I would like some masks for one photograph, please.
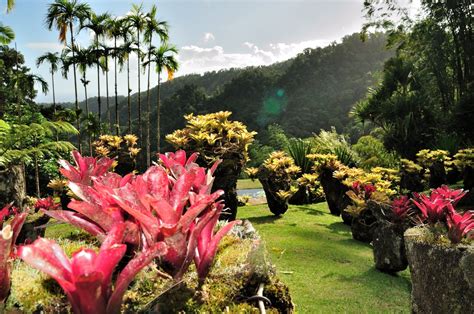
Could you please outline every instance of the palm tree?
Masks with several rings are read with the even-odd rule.
[[[144,38],[145,42],[149,44],[148,51],[148,71],[147,90],[146,125],[146,154],[147,166],[150,166],[151,158],[150,128],[150,116],[151,112],[150,93],[150,87],[151,65],[150,61],[151,57],[151,53],[150,53],[153,49],[152,43],[153,39],[153,35],[156,33],[159,37],[163,44],[168,38],[168,27],[167,22],[163,21],[158,21],[156,17],[157,8],[154,4],[146,16]]]
[[[106,22],[107,34],[109,38],[113,38],[114,42],[114,46],[112,55],[114,59],[114,77],[115,99],[115,121],[116,135],[119,135],[120,131],[119,115],[118,110],[118,96],[117,73],[117,64],[118,58],[120,54],[117,45],[117,39],[122,37],[123,31],[123,21],[125,20],[115,17],[110,17]]]
[[[141,63],[142,58],[141,54],[140,45],[140,32],[144,30],[145,27],[146,15],[142,10],[144,4],[138,5],[133,4],[131,11],[129,15],[127,15],[127,20],[129,21],[130,25],[136,32],[136,43],[137,47],[136,51],[138,59],[137,63],[138,75],[138,120],[139,138],[142,139],[142,132],[141,103],[141,97],[140,92],[141,90],[140,85]]]
[[[52,82],[53,106],[54,112],[55,114],[56,112],[55,89],[54,80],[54,74],[58,69],[58,65],[60,61],[60,58],[58,53],[47,52],[38,58],[36,62],[37,67],[38,67],[45,62],[49,63]]]
[[[95,62],[95,52],[93,48],[80,48],[76,46],[72,49],[68,45],[63,51],[63,74],[67,79],[67,73],[69,69],[70,65],[77,65],[78,69],[82,76],[80,80],[83,85],[84,89],[85,99],[85,115],[88,116],[90,112],[88,103],[88,99],[87,86],[90,82],[87,78],[87,68],[91,67]],[[88,137],[89,147],[89,151],[92,156],[92,143],[90,135]],[[68,56],[71,54],[73,56]]]
[[[71,47],[74,47],[74,25],[82,22],[90,16],[91,10],[88,4],[79,2],[78,0],[56,0],[49,5],[48,11],[45,19],[45,23],[50,31],[54,25],[59,32],[59,42],[67,44],[66,40],[68,29],[70,33],[70,43]],[[77,113],[79,110],[77,87],[76,66],[74,62],[73,63],[75,100],[75,106]],[[78,138],[78,145],[79,151],[82,151],[80,128],[80,120],[78,115],[76,122],[78,131],[79,129]],[[72,48],[73,60],[75,52]]]
[[[130,54],[135,50],[133,42],[128,41],[123,44],[119,48],[119,58],[118,60],[121,71],[126,63],[127,73],[127,113],[128,111],[127,118],[127,132],[132,134],[131,119],[132,121],[131,114],[131,94],[132,90],[130,87]]]
[[[109,98],[109,69],[110,71],[109,64],[109,59],[111,55],[112,51],[112,48],[102,43],[100,45],[101,53],[100,64],[106,78],[106,97],[107,113],[107,117],[110,130],[112,127],[112,123],[110,107]]]
[[[11,41],[15,39],[15,35],[14,32],[11,27],[3,25],[0,21],[0,44],[4,45],[8,45]]]
[[[102,109],[101,105],[100,86],[100,56],[99,41],[100,37],[105,35],[106,29],[106,21],[110,18],[110,14],[104,13],[99,15],[92,13],[86,23],[81,24],[81,29],[90,29],[94,33],[95,51],[95,55],[97,70],[97,76],[98,98],[98,117],[99,125],[100,127]]]
[[[7,13],[11,12],[12,11],[14,6],[15,6],[15,0],[7,0]]]
[[[118,59],[119,65],[122,70],[126,62],[127,70],[127,91],[128,125],[128,133],[132,133],[131,122],[131,94],[132,90],[130,87],[130,55],[134,50],[134,44],[132,40],[131,27],[129,22],[126,19],[121,22],[121,33],[120,37],[125,42],[117,49]]]
[[[157,125],[157,152],[160,152],[160,100],[160,88],[161,74],[165,69],[168,75],[168,80],[173,79],[173,75],[178,69],[178,63],[174,55],[178,53],[176,46],[171,46],[166,43],[161,46],[150,51],[151,57],[147,63],[151,62],[155,63],[156,71],[158,75],[157,94],[157,119],[156,117]]]

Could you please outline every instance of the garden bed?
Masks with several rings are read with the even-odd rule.
[[[289,313],[293,311],[293,306],[288,288],[277,278],[275,269],[268,260],[264,246],[256,233],[239,233],[239,237],[235,235],[228,235],[221,242],[214,266],[202,290],[198,290],[196,273],[192,267],[181,281],[177,282],[159,276],[156,266],[151,266],[142,270],[124,296],[123,310],[128,313],[146,312],[151,313],[204,312],[258,312],[258,304],[253,297],[261,283],[264,284],[263,294],[271,303],[266,304],[267,312],[272,313]],[[18,260],[15,264],[12,274],[12,291],[7,304],[6,312],[19,310],[26,313],[39,312],[63,312],[69,309],[67,300],[56,282],[37,270],[31,268]],[[63,225],[57,225],[48,229],[47,236],[64,237],[59,241],[69,254],[82,246],[94,247],[89,236],[69,226]]]

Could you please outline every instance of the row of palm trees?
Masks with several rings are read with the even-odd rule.
[[[102,123],[101,74],[105,75],[106,85],[106,109],[108,125],[114,129],[116,134],[120,134],[117,73],[126,69],[127,75],[127,132],[137,131],[140,138],[145,138],[146,155],[147,165],[150,165],[151,155],[150,131],[151,109],[150,89],[151,81],[151,68],[154,63],[158,78],[158,100],[156,106],[157,139],[156,150],[160,150],[160,101],[159,92],[161,75],[165,70],[168,74],[168,79],[172,79],[173,75],[178,68],[178,64],[176,59],[177,49],[168,43],[168,26],[166,22],[156,19],[157,9],[154,4],[149,12],[145,12],[142,5],[132,5],[131,11],[123,17],[114,17],[107,13],[101,14],[94,14],[89,5],[78,0],[56,0],[49,5],[45,21],[49,30],[56,28],[59,32],[59,42],[66,44],[61,54],[49,52],[39,57],[37,61],[37,67],[44,63],[48,64],[51,75],[54,109],[56,105],[54,83],[55,73],[61,68],[62,75],[66,78],[71,67],[73,72],[76,111],[79,111],[77,84],[77,69],[81,75],[80,80],[84,88],[86,117],[91,114],[87,98],[87,86],[90,82],[87,77],[87,68],[96,68],[97,74],[98,117],[99,129]],[[130,79],[130,54],[136,54],[138,59],[137,92],[138,130],[132,130],[132,113]],[[111,59],[114,65],[115,121],[112,121],[109,91],[109,72]],[[94,36],[93,41],[89,47],[80,47],[75,41],[79,33],[84,30],[90,30]],[[142,107],[140,73],[147,70],[147,88],[145,114],[142,116]],[[81,130],[81,122],[78,116],[76,122],[78,130]],[[153,43],[153,39],[159,39],[159,46],[155,47]],[[79,134],[79,149],[81,149],[81,138]],[[141,129],[144,121],[145,132]],[[113,43],[108,46],[107,39]]]

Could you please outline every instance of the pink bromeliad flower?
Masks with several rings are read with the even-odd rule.
[[[427,219],[430,224],[434,224],[440,221],[444,221],[448,210],[449,205],[451,205],[451,201],[440,196],[436,194],[433,194],[429,196],[422,194],[416,194],[414,199],[412,201],[421,212],[422,218]]]
[[[394,214],[395,220],[399,221],[403,221],[408,215],[409,214],[411,209],[412,209],[412,204],[408,196],[401,196],[393,200],[391,205],[392,213]]]
[[[454,245],[461,242],[462,238],[471,233],[474,229],[474,214],[469,211],[466,212],[462,215],[458,213],[453,210],[448,212],[447,217],[448,237]],[[474,236],[472,233],[471,236]]]
[[[168,252],[163,258],[169,272],[175,279],[179,279],[187,270],[194,257],[197,244],[197,237],[214,215],[222,211],[223,204],[216,200],[224,193],[220,191],[210,193],[213,178],[210,170],[207,172],[192,161],[195,157],[193,156],[187,162],[177,161],[171,157],[163,164],[171,167],[161,166],[151,166],[142,176],[136,176],[129,184],[114,190],[112,195],[119,206],[139,223],[142,245],[146,247],[162,239],[168,246]]]
[[[59,203],[55,203],[53,198],[50,195],[49,197],[40,199],[38,199],[34,205],[35,210],[45,209],[46,210],[56,210],[60,208],[60,204]]]
[[[66,255],[62,249],[54,241],[42,238],[38,239],[31,245],[20,246],[18,250],[18,256],[31,266],[44,272],[56,280],[66,294],[74,313],[86,314],[91,313],[119,313],[123,296],[128,286],[138,272],[146,266],[155,258],[162,255],[166,252],[166,246],[162,242],[154,244],[144,251],[137,254],[118,275],[112,290],[112,275],[115,268],[126,252],[126,245],[121,244],[126,225],[120,222],[110,231],[102,244],[98,253],[90,249],[81,249],[74,253],[70,259]]]
[[[236,224],[240,224],[242,222],[237,220],[228,223],[216,233],[214,233],[214,229],[217,223],[222,208],[219,210],[214,212],[198,236],[197,241],[198,240],[196,252],[194,259],[200,283],[202,284],[209,273],[212,263],[217,252],[218,245],[220,241]]]
[[[7,296],[10,289],[10,278],[11,266],[10,259],[13,254],[14,245],[26,218],[27,212],[20,213],[10,205],[6,205],[0,212],[0,304],[3,303]],[[14,216],[9,223],[4,223],[10,216]]]
[[[76,167],[73,166],[68,162],[64,160],[60,160],[59,162],[62,168],[60,170],[61,174],[72,182],[79,183],[86,185],[90,185],[91,183],[92,177],[97,177],[101,176],[107,172],[113,164],[113,160],[105,157],[99,159],[92,157],[83,157],[78,151],[73,151],[72,154],[74,160],[76,164]]]
[[[451,201],[453,205],[457,204],[458,201],[468,193],[462,189],[454,190],[445,185],[440,186],[442,187],[437,188],[432,191],[432,195],[443,198],[443,199]]]
[[[70,210],[48,210],[44,212],[52,217],[79,227],[103,240],[108,232],[118,223],[123,222],[128,226],[124,241],[136,250],[144,250],[162,241],[167,245],[167,252],[162,258],[166,270],[176,279],[181,278],[193,261],[198,243],[198,237],[212,219],[212,230],[218,220],[213,218],[218,217],[224,206],[219,199],[224,191],[211,192],[214,179],[213,174],[217,167],[217,162],[209,169],[201,168],[195,161],[199,155],[193,153],[188,159],[184,151],[161,155],[159,164],[151,167],[142,175],[128,175],[124,177],[108,172],[98,176],[91,176],[90,182],[69,182],[68,186],[79,200],[72,200],[68,206]]]
[[[42,209],[45,214],[58,220],[69,223],[95,236],[100,240],[103,240],[108,232],[118,223],[123,222],[127,225],[126,231],[125,242],[133,245],[138,246],[140,242],[137,225],[134,221],[127,218],[126,212],[121,209],[110,195],[114,189],[122,187],[129,183],[132,178],[132,174],[123,177],[114,173],[108,172],[98,177],[93,177],[91,185],[84,184],[70,181],[68,185],[71,190],[81,201],[72,199],[68,206],[72,210],[50,209],[48,210]]]

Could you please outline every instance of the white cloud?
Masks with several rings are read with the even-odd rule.
[[[214,41],[215,39],[215,38],[214,34],[210,33],[211,32],[206,32],[203,37],[203,41],[207,43],[207,42]]]
[[[30,42],[26,44],[26,47],[31,49],[45,51],[60,51],[63,49],[64,45],[56,42]]]
[[[241,44],[249,51],[234,53],[225,51],[223,47],[217,45],[209,48],[201,47],[194,45],[190,45],[181,47],[178,57],[180,65],[179,75],[194,73],[203,73],[209,71],[216,71],[222,69],[235,67],[240,68],[250,66],[267,65],[289,59],[300,53],[306,48],[322,47],[330,44],[330,40],[309,40],[296,43],[274,43],[270,44],[265,48],[261,48],[250,42],[245,42]]]

